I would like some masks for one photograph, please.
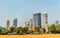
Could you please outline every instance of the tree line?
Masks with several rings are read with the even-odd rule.
[[[52,25],[47,28],[48,29],[47,33],[45,28],[43,28],[35,27],[35,30],[29,30],[29,28],[27,27],[16,27],[18,28],[14,27],[11,27],[7,30],[6,28],[0,29],[0,35],[21,35],[30,34],[34,34],[32,35],[37,34],[59,34],[60,32],[60,25]]]

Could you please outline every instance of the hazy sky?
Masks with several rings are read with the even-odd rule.
[[[48,15],[49,24],[54,23],[55,20],[60,20],[60,0],[0,0],[0,26],[4,26],[5,28],[6,24],[6,20],[10,20],[11,21],[11,25],[14,23],[12,23],[15,18],[19,19],[18,20],[18,26],[24,26],[24,23],[25,19],[32,18],[33,14],[38,12],[42,12],[41,13],[45,11],[47,11]]]

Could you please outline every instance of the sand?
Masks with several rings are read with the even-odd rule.
[[[0,38],[60,38],[60,34],[43,34],[41,35],[0,35]]]

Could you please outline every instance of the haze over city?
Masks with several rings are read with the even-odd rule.
[[[18,21],[18,26],[24,26],[25,19],[32,18],[34,13],[40,13],[38,12],[43,13],[45,11],[47,11],[48,15],[48,18],[49,24],[54,23],[55,20],[59,20],[60,22],[60,16],[59,18],[60,14],[60,0],[0,0],[0,26],[1,26],[5,27],[6,23],[6,20],[10,20],[11,22],[11,26],[13,21],[16,17]]]

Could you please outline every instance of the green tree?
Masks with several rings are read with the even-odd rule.
[[[10,27],[9,32],[9,33],[13,33],[15,28],[16,27]]]
[[[36,26],[35,25],[35,29],[34,34],[41,34],[41,32],[40,27]]]
[[[19,27],[13,30],[18,34],[24,34],[22,32],[23,28],[21,27]]]
[[[40,28],[39,27],[35,27],[35,31],[38,32],[40,31]]]
[[[54,26],[56,27],[56,33],[60,33],[60,25],[59,25]]]
[[[2,31],[0,28],[0,35]]]
[[[22,30],[23,34],[29,34],[29,32],[28,27],[24,27]]]
[[[46,29],[44,28],[42,28],[42,33],[46,33]]]
[[[8,33],[7,29],[3,28],[1,31],[2,34],[8,34]]]
[[[56,29],[55,25],[50,26],[52,27],[48,27],[48,32],[54,33],[55,34],[56,33]]]

